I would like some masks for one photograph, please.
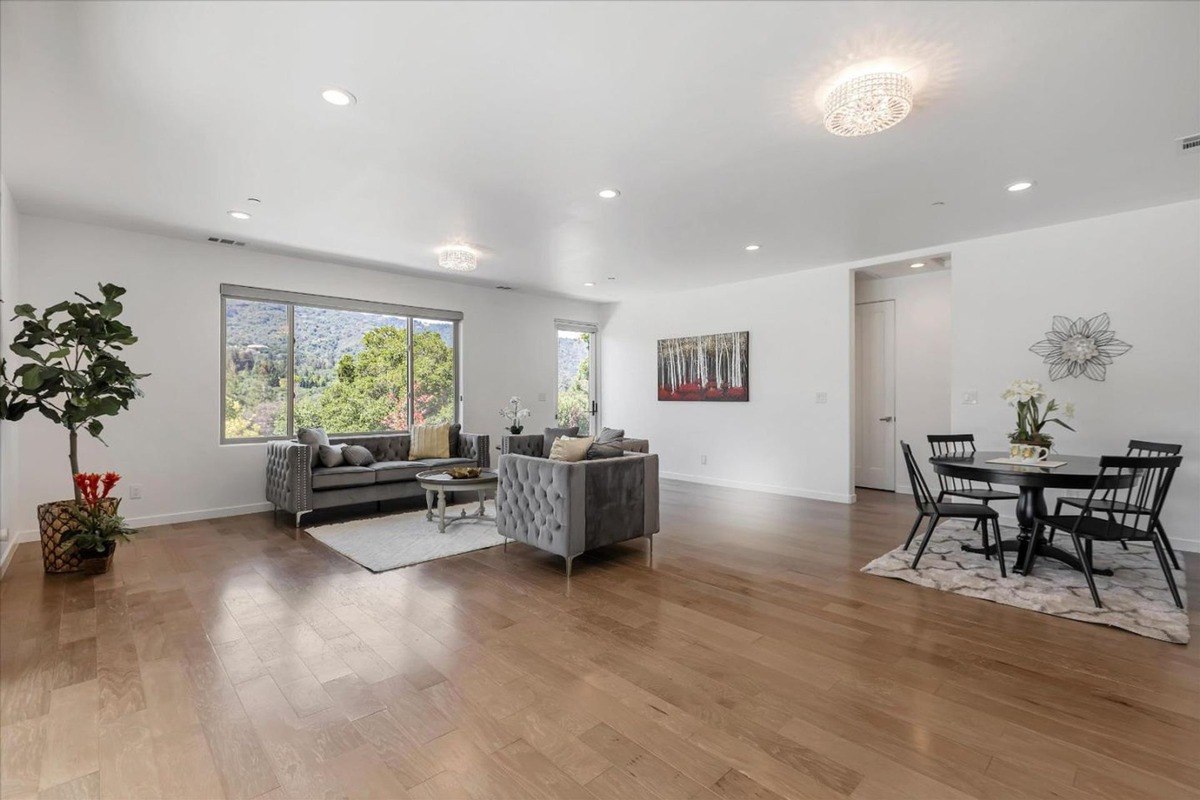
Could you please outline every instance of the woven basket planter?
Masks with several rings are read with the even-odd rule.
[[[76,523],[73,511],[76,500],[50,502],[38,506],[38,518],[42,547],[44,570],[49,574],[78,572],[82,570],[84,558],[64,539]],[[116,513],[119,502],[117,498],[107,498],[101,501],[102,507],[110,513]]]

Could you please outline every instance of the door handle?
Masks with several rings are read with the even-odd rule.
[[[879,418],[879,421],[890,422],[894,421],[894,417],[890,416],[886,416],[886,417]]]

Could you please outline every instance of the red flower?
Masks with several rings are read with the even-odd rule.
[[[91,506],[97,505],[101,499],[109,497],[111,491],[121,477],[117,472],[107,472],[103,476],[98,473],[75,473],[74,482],[81,494],[86,505]]]

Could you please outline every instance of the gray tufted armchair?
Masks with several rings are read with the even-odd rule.
[[[564,557],[569,578],[575,557],[597,547],[641,537],[648,538],[652,550],[652,536],[659,531],[659,467],[657,454],[632,453],[626,456],[570,463],[511,453],[500,455],[496,504],[497,528],[503,536]]]

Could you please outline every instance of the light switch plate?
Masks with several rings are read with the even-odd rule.
[[[545,402],[547,399],[547,394],[543,392],[538,394],[538,401],[541,402]]]
[[[815,402],[818,404],[827,404],[828,400],[827,392],[817,392],[815,396]]]
[[[972,405],[978,404],[978,392],[975,390],[972,390],[964,392],[962,402],[963,404]]]

